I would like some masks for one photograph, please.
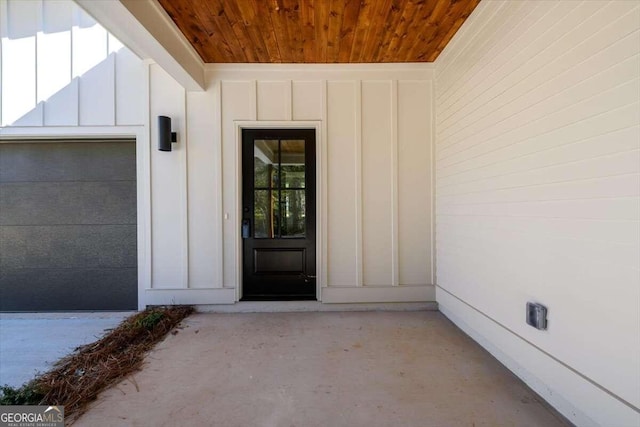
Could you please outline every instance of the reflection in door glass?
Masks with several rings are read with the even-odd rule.
[[[281,174],[282,188],[305,188],[305,144],[304,140],[282,140],[280,144],[281,158]]]
[[[283,190],[281,198],[281,211],[282,215],[281,234],[282,237],[305,237],[305,213],[306,209],[305,198],[305,190]]]
[[[273,238],[277,236],[279,232],[279,214],[278,191],[274,191],[270,190],[255,190],[254,209],[254,238]]]
[[[278,181],[279,161],[279,140],[255,140],[254,147],[254,184],[255,188],[268,188],[277,186]]]
[[[305,237],[305,214],[306,210],[305,199],[305,140],[254,140],[254,238],[286,238]]]

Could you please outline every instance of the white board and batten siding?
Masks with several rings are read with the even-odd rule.
[[[1,73],[0,78],[1,101],[0,122],[3,127],[112,126],[144,125],[146,118],[145,98],[146,94],[146,65],[72,1],[14,0],[0,0]]]
[[[640,93],[640,3],[633,1],[581,1],[482,2],[436,62],[436,161],[437,299],[441,310],[474,337],[577,425],[630,426],[640,423]],[[528,300],[545,304],[549,310],[549,330],[537,331],[525,324],[525,305]]]
[[[237,301],[241,284],[239,251],[240,173],[238,133],[241,125],[273,127],[309,126],[318,128],[318,196],[321,208],[317,212],[321,253],[317,267],[323,302],[412,302],[433,300],[431,208],[432,116],[432,69],[428,66],[367,67],[355,66],[213,66],[208,69],[208,91],[188,94],[157,65],[150,66],[150,116],[165,114],[172,117],[180,140],[170,155],[154,151],[152,155],[152,210],[163,215],[153,218],[153,266],[151,298],[158,302],[167,300],[206,304]]]

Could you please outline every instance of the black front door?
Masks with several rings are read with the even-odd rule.
[[[315,129],[244,129],[242,134],[243,204],[242,226],[243,248],[243,300],[316,300],[315,263],[315,218]]]

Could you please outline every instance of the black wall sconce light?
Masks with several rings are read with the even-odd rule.
[[[172,145],[170,144],[177,142],[177,133],[171,131],[171,118],[166,116],[158,116],[158,151],[172,151]]]

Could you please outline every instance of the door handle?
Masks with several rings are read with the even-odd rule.
[[[304,273],[301,273],[300,276],[305,282],[306,283],[310,283],[312,279],[313,280],[317,278],[316,277],[315,275],[308,275]]]
[[[251,227],[250,220],[245,218],[242,222],[242,237],[243,239],[247,239],[251,237]]]

